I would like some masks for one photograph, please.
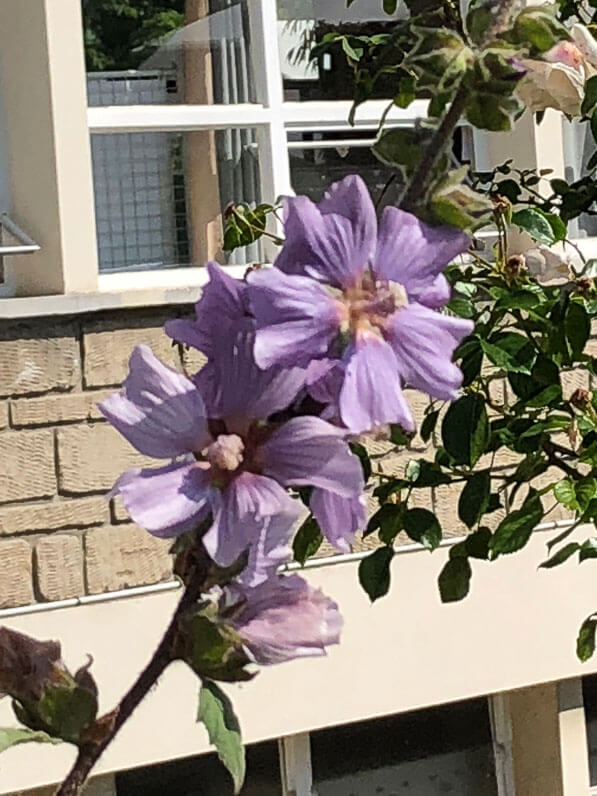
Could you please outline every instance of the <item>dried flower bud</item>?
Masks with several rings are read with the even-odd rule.
[[[577,292],[581,295],[587,295],[594,291],[594,280],[588,277],[581,277],[576,281]]]
[[[524,256],[519,254],[509,256],[505,265],[505,272],[508,277],[513,278],[517,277],[526,270],[526,265]]]
[[[570,403],[574,406],[579,409],[585,409],[589,407],[591,403],[591,393],[587,390],[583,388],[577,388],[573,393],[570,398]]]
[[[494,212],[503,215],[508,214],[512,206],[510,201],[505,197],[501,195],[497,195],[493,197]]]

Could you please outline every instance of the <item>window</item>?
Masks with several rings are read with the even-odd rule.
[[[389,796],[393,794],[411,794],[415,796],[435,796],[439,793],[453,793],[459,796],[497,796],[497,790],[490,724],[486,699],[478,699],[319,731],[311,734],[311,749],[313,772],[313,789],[317,796]]]
[[[597,793],[597,675],[583,677],[582,684],[583,698],[585,710],[585,717],[589,760],[590,782],[591,787],[595,788],[595,793]]]

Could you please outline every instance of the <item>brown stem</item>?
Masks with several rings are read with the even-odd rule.
[[[111,713],[99,718],[87,734],[91,740],[81,743],[75,763],[64,781],[57,791],[55,796],[79,796],[90,772],[113,739],[174,658],[173,654],[179,630],[179,623],[188,610],[197,600],[201,594],[208,571],[209,564],[206,556],[202,556],[200,562],[189,579],[169,625],[150,661],[115,709]]]

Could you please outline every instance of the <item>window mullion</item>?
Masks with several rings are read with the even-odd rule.
[[[313,780],[311,759],[310,736],[308,732],[282,737],[279,742],[279,754],[282,784],[282,796],[311,796]]]

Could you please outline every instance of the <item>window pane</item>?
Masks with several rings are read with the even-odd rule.
[[[289,101],[303,100],[342,99],[352,99],[353,73],[339,44],[334,44],[330,50],[315,59],[311,58],[313,47],[319,43],[326,34],[334,32],[356,35],[364,35],[381,33],[391,30],[395,19],[405,15],[403,3],[399,3],[396,14],[389,16],[383,12],[381,0],[359,0],[347,8],[346,0],[277,0],[279,49],[285,99]],[[379,93],[381,97],[391,97],[396,92],[381,84]]]
[[[497,796],[495,768],[487,703],[484,698],[320,731],[311,734],[312,759],[315,789],[318,796],[388,796],[395,794],[418,796],[437,796],[444,793],[452,793],[461,796]]]
[[[387,166],[376,158],[370,148],[375,140],[375,131],[340,131],[342,132],[288,133],[291,179],[293,188],[297,194],[305,194],[314,201],[319,201],[330,184],[352,173],[359,174],[368,186],[375,202],[381,197],[380,207],[397,203],[404,187],[403,180],[397,171]],[[468,128],[459,128],[454,135],[453,155],[455,163],[472,162],[472,137]]]
[[[597,786],[597,675],[583,677],[583,698],[584,702],[586,726],[590,773],[590,782],[591,786]]]
[[[195,103],[200,104],[254,102],[253,80],[249,49],[247,0],[129,0],[126,4],[115,4],[111,11],[104,0],[82,0],[89,106]],[[126,6],[126,14],[118,10],[119,5]]]
[[[99,259],[101,272],[204,264],[209,260],[240,264],[260,259],[259,248],[256,244],[235,251],[230,257],[222,251],[222,211],[232,202],[258,202],[260,197],[258,159],[254,133],[250,128],[184,133],[165,133],[97,134],[92,136],[92,152]]]
[[[589,124],[574,121],[570,122],[564,119],[563,123],[565,165],[566,169],[565,176],[568,181],[577,180],[587,175],[586,165],[595,151],[595,144]],[[570,223],[569,228],[570,237],[577,238],[597,236],[597,216],[586,213]]]
[[[230,778],[215,753],[133,770],[117,774],[116,779],[116,788],[117,796],[232,796],[233,790]],[[246,746],[247,770],[245,784],[242,790],[242,796],[282,796],[277,741]]]

